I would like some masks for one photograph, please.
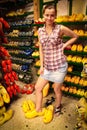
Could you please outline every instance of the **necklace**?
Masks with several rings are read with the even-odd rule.
[[[46,32],[49,36],[51,34],[55,26],[54,27],[54,23],[53,26],[48,26],[46,27],[45,25],[46,31]]]

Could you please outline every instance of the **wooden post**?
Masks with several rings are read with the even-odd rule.
[[[69,0],[69,15],[72,15],[72,1],[74,0]]]
[[[40,18],[44,17],[43,16],[42,12],[43,6],[43,0],[40,0]]]
[[[39,5],[40,1],[41,0],[33,0],[34,6],[34,20],[38,20],[39,17],[40,19],[40,3]]]

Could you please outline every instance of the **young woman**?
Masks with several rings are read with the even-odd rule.
[[[57,13],[54,5],[46,5],[43,10],[43,16],[45,21],[45,25],[42,27],[38,29],[38,33],[40,45],[39,44],[40,56],[40,64],[41,62],[40,71],[40,75],[35,86],[36,94],[36,112],[41,112],[42,110],[42,100],[43,94],[42,96],[42,91],[45,85],[50,81],[54,83],[54,90],[56,98],[56,104],[54,112],[58,116],[61,110],[61,98],[62,100],[61,86],[64,80],[65,74],[66,76],[68,66],[66,57],[63,53],[64,50],[67,46],[72,44],[77,40],[78,36],[73,31],[66,27],[62,25],[55,24],[54,19],[55,21],[56,16],[56,12]],[[67,42],[64,43],[63,44],[62,39],[64,35],[71,37]]]

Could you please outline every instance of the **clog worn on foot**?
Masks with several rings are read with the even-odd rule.
[[[45,113],[46,109],[44,107],[41,112],[37,112],[35,109],[31,111],[27,111],[29,112],[25,113],[25,117],[28,118],[33,118],[39,116],[43,116]]]
[[[5,106],[1,107],[0,108],[0,117],[5,111],[6,113],[6,109]]]
[[[45,112],[46,112],[46,108],[42,108],[42,111],[40,112],[38,112],[38,116],[44,116]]]
[[[50,123],[51,122],[53,118],[53,115],[54,107],[51,105],[50,104],[47,108],[43,117],[43,122],[46,123]]]
[[[38,116],[38,112],[35,110],[31,110],[33,111],[27,111],[29,112],[25,113],[25,117],[28,118],[33,118],[37,116]]]
[[[1,125],[7,121],[10,120],[13,114],[13,111],[11,109],[2,114],[2,116],[0,118],[0,125]]]

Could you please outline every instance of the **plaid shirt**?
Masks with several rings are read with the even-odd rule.
[[[40,44],[42,44],[44,59],[44,65],[45,69],[52,71],[54,71],[58,69],[66,60],[65,54],[64,56],[62,49],[63,45],[62,39],[59,37],[60,27],[62,25],[57,25],[55,24],[54,28],[51,34],[49,36],[46,32],[45,26],[38,29],[38,34],[40,42]]]

